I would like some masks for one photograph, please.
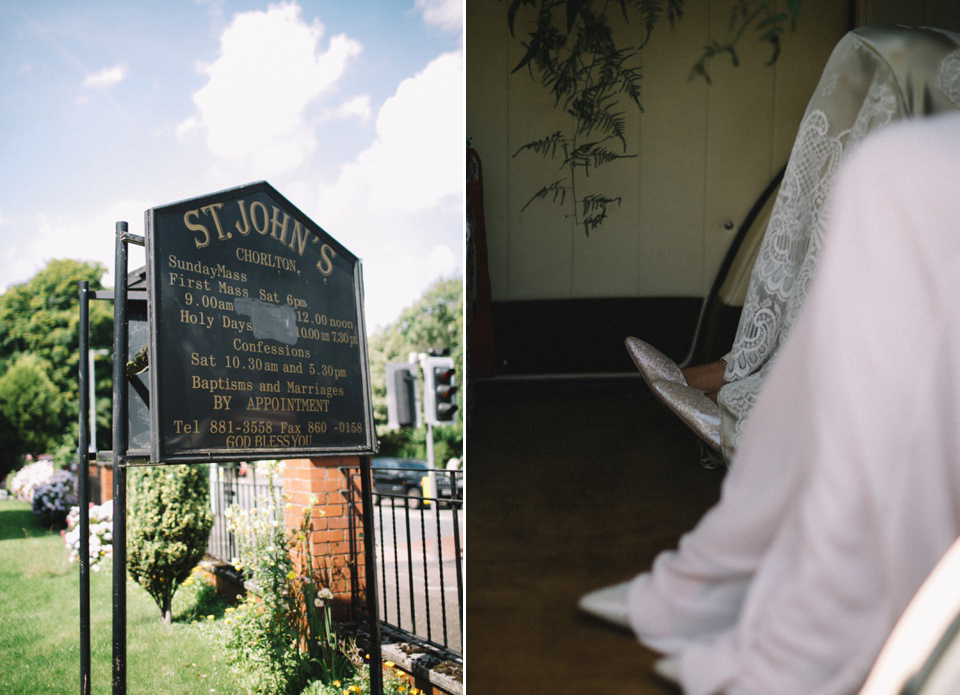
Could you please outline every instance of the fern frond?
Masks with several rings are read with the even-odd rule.
[[[524,151],[531,151],[544,157],[555,158],[558,148],[563,149],[564,157],[567,158],[568,141],[561,131],[558,131],[553,134],[544,138],[527,143],[523,145],[514,153],[513,158]]]
[[[552,197],[552,202],[561,204],[565,203],[567,191],[571,188],[568,186],[562,185],[566,179],[561,179],[543,187],[534,194],[521,209],[521,212],[525,211],[535,200],[542,200],[548,197]]]
[[[611,198],[601,195],[587,195],[580,201],[582,206],[583,214],[583,231],[590,237],[590,232],[600,226],[607,217],[607,208],[613,205],[620,206],[621,198]]]
[[[621,197],[612,198],[601,195],[588,195],[581,200],[583,224],[585,233],[588,237],[591,231],[599,227],[607,216],[607,208],[612,205],[620,205],[622,201]]]

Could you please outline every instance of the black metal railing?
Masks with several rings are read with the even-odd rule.
[[[258,500],[266,500],[269,492],[269,482],[265,476],[257,476],[254,466],[244,467],[228,464],[211,464],[210,483],[211,505],[214,516],[214,521],[207,547],[207,554],[225,563],[231,563],[237,556],[237,548],[234,534],[229,530],[225,512],[233,503],[244,509],[254,509],[258,504]],[[276,479],[273,485],[282,487],[282,480]]]
[[[462,496],[463,471],[435,470],[436,482],[431,486],[427,475],[419,490],[411,494],[374,489],[374,506],[379,613],[382,626],[400,638],[430,646],[453,660],[463,660],[463,602],[464,598],[463,553],[464,513]],[[345,469],[345,476],[349,482],[346,494],[351,512],[349,527],[352,547],[359,561],[361,520],[357,516],[359,509],[359,469]],[[354,591],[353,608],[358,617],[366,614],[364,599]]]

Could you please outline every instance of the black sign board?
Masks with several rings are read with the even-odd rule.
[[[146,237],[149,294],[151,461],[171,463],[256,459],[374,452],[375,446],[363,313],[361,266],[359,260],[270,186],[262,182],[147,210]]]

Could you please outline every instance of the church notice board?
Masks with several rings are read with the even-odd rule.
[[[148,278],[151,445],[151,462],[180,463],[371,453],[376,449],[363,312],[361,264],[357,258],[264,181],[152,209],[145,212]]]

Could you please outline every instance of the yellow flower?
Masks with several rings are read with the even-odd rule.
[[[332,682],[335,687],[339,687],[341,686],[341,682],[339,680],[336,680]]]
[[[387,668],[393,668],[395,665],[395,663],[391,661],[387,660],[389,661],[385,661],[384,664]]]
[[[227,613],[229,613],[235,611],[235,607],[231,606],[230,606],[225,609],[226,614]]]
[[[215,618],[215,616],[211,614],[209,615],[207,615],[207,620],[214,620]]]
[[[289,580],[293,580],[296,576],[295,570],[291,570],[287,575],[287,579]]]

